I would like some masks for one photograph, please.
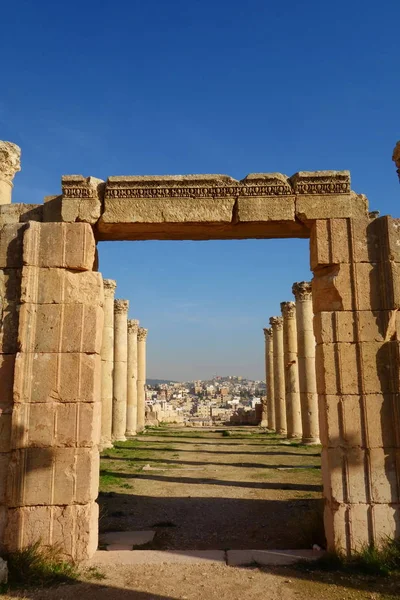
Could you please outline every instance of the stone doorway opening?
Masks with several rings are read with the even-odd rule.
[[[365,196],[351,192],[349,172],[300,172],[289,178],[280,174],[252,174],[240,181],[226,176],[110,177],[106,183],[91,177],[69,176],[62,179],[62,194],[48,198],[42,206],[6,204],[2,209],[1,251],[3,286],[3,349],[1,369],[4,393],[4,447],[2,455],[3,489],[1,511],[3,544],[11,551],[39,538],[46,543],[60,543],[67,554],[79,559],[90,556],[97,548],[98,426],[101,409],[101,354],[104,290],[95,265],[96,242],[105,240],[289,238],[309,238],[315,335],[325,508],[325,531],[329,547],[350,551],[364,543],[379,543],[382,537],[399,535],[399,359],[397,310],[399,306],[398,272],[399,254],[399,225],[396,219],[369,214]],[[16,171],[15,148],[6,145],[2,154],[4,177],[10,183]],[[80,324],[72,330],[70,322]]]

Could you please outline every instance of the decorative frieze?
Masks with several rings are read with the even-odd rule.
[[[290,180],[295,194],[319,195],[332,194],[349,194],[351,190],[350,183],[350,175],[349,171],[325,171],[309,172],[301,171],[292,176]]]
[[[64,175],[62,178],[62,190],[63,198],[76,199],[98,199],[101,195],[101,190],[104,186],[104,181],[94,177],[84,177],[81,175]]]

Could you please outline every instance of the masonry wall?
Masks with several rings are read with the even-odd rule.
[[[98,493],[100,417],[100,357],[103,316],[103,292],[101,275],[92,271],[95,252],[95,243],[91,227],[85,224],[41,223],[30,222],[25,226],[10,226],[13,240],[1,235],[2,245],[8,245],[6,265],[11,269],[6,275],[10,301],[13,293],[19,314],[16,336],[5,335],[10,353],[3,356],[4,380],[8,382],[7,417],[4,431],[8,432],[9,445],[4,445],[3,473],[7,469],[5,500],[7,514],[3,541],[9,551],[15,550],[40,539],[44,544],[60,544],[66,555],[78,559],[88,558],[97,548],[98,511],[95,501]],[[12,364],[16,358],[12,396]],[[11,281],[19,277],[20,283],[15,288]]]
[[[336,219],[316,221],[312,228],[311,245],[311,266],[314,272],[313,286],[314,326],[317,344],[316,355],[324,485],[324,495],[326,500],[325,527],[329,546],[350,551],[372,542],[379,544],[386,536],[400,536],[400,499],[399,492],[400,470],[399,365],[399,328],[400,288],[399,284],[400,250],[400,221],[387,217],[376,219]]]

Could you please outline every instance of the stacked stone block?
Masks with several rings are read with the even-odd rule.
[[[7,255],[11,257],[11,249],[22,242],[22,256],[17,252],[16,260],[21,269],[20,303],[14,378],[10,452],[6,497],[8,516],[4,543],[10,552],[40,540],[45,544],[60,544],[65,554],[77,559],[89,558],[97,547],[98,508],[95,501],[98,493],[100,421],[101,410],[100,393],[100,356],[103,319],[103,290],[101,274],[92,272],[95,255],[95,243],[91,227],[85,224],[41,223],[30,222],[26,227],[20,227],[14,240],[9,240]]]
[[[323,450],[324,495],[326,499],[325,526],[329,547],[343,547],[348,552],[371,542],[378,544],[387,536],[398,536],[400,529],[400,507],[399,484],[400,478],[399,327],[398,310],[400,306],[399,268],[400,260],[400,221],[389,217],[376,219],[341,219],[319,220],[313,225],[311,240],[311,266],[314,272],[313,286],[314,326],[317,342],[317,377]]]

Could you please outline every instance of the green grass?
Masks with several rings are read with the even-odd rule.
[[[338,552],[330,552],[315,561],[307,563],[302,562],[298,566],[309,571],[332,571],[386,577],[393,575],[400,575],[400,539],[386,539],[379,547],[372,545],[364,545],[359,552],[353,552],[350,556],[346,556],[342,553]]]
[[[72,562],[67,561],[57,546],[41,546],[39,541],[16,552],[10,553],[7,557],[9,573],[8,587],[13,588],[24,587],[43,587],[57,585],[63,583],[70,583],[74,582],[78,579],[80,574],[77,565]]]

